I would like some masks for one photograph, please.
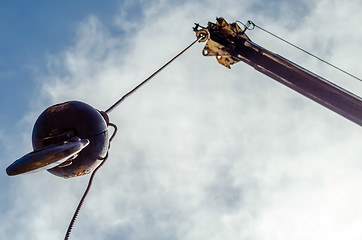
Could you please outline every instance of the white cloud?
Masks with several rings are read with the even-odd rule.
[[[361,173],[359,142],[359,127],[256,72],[245,64],[239,63],[229,70],[217,64],[216,59],[201,56],[202,44],[198,44],[110,114],[110,120],[118,125],[120,131],[112,144],[109,160],[96,176],[94,185],[75,225],[72,238],[79,239],[322,239],[359,238],[362,212],[360,191]],[[114,23],[137,27],[118,36],[96,16],[91,16],[80,25],[76,43],[64,52],[51,59],[51,73],[44,78],[43,93],[49,97],[50,104],[73,99],[84,101],[99,109],[104,109],[163,64],[194,39],[191,29],[195,21],[204,24],[220,15],[231,21],[244,18],[267,19],[256,10],[249,12],[251,2],[218,2],[208,1],[179,4],[175,7],[169,2],[161,2],[143,8],[143,24],[137,25],[117,17]],[[11,233],[12,239],[22,239],[26,236],[32,239],[57,239],[62,237],[86,184],[87,177],[65,180],[52,176],[46,172],[17,178],[12,210],[7,213],[10,224],[1,227],[6,230],[15,222],[20,232]],[[310,23],[326,18],[333,12],[338,24],[349,21],[348,12],[362,7],[357,1],[344,3],[341,14],[337,2],[320,1],[303,17],[300,28],[291,29],[281,28],[286,20],[282,15],[274,22],[258,22],[284,35],[313,47],[313,38],[323,42],[333,42],[334,49],[320,48],[331,59],[342,58],[353,64],[359,57],[358,51],[342,56],[348,49],[339,33],[329,27],[327,22],[319,22],[319,31],[314,31]],[[307,57],[295,54],[301,65],[315,63]],[[351,34],[355,37],[351,41],[355,45],[362,37],[356,28]],[[256,32],[250,32],[256,42],[266,36]],[[287,55],[295,52],[279,48],[274,50]],[[329,72],[325,66],[318,65],[322,73]],[[282,6],[293,7],[281,1]]]

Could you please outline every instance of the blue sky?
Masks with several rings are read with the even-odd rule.
[[[96,176],[95,183],[75,225],[71,239],[302,239],[360,239],[362,218],[360,187],[362,183],[360,157],[360,127],[284,87],[242,63],[236,64],[229,70],[217,64],[214,58],[203,57],[201,53],[204,44],[199,43],[109,115],[112,121],[118,125],[119,131],[112,145],[109,160]],[[251,20],[260,25],[358,76],[362,76],[360,65],[362,32],[356,27],[362,20],[359,13],[362,7],[360,1],[351,1],[341,4],[337,1],[322,0],[278,1],[159,1],[65,1],[57,3],[21,1],[1,3],[0,44],[0,80],[2,87],[0,102],[3,112],[0,116],[0,157],[1,201],[0,239],[62,239],[74,210],[86,186],[88,176],[65,180],[46,172],[10,177],[6,175],[5,168],[16,159],[31,151],[31,130],[36,119],[47,106],[70,100],[81,100],[102,111],[195,39],[192,29],[194,21],[204,25],[221,15],[230,22]],[[362,95],[361,83],[347,77],[291,48],[260,31],[255,30],[248,33],[253,41],[296,62],[357,94]]]
[[[77,25],[89,15],[95,14],[101,18],[105,22],[110,22],[112,17],[116,14],[118,6],[117,1],[110,1],[106,4],[96,1],[64,1],[51,3],[47,1],[37,1],[36,3],[29,1],[22,1],[16,2],[6,1],[1,4],[1,19],[0,28],[2,33],[0,38],[0,42],[2,47],[0,63],[1,69],[1,83],[7,87],[2,89],[2,96],[1,107],[8,109],[9,105],[13,106],[16,109],[23,108],[30,95],[34,94],[36,80],[34,74],[38,71],[44,71],[46,67],[46,61],[47,55],[56,53],[62,50],[67,46],[71,45],[74,41]],[[5,125],[12,124],[13,119],[21,117],[20,111],[11,111],[10,108],[6,115],[2,115],[1,119],[1,123]],[[14,98],[14,92],[18,94]]]

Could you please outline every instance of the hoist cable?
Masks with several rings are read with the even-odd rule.
[[[86,189],[75,211],[71,221],[68,227],[64,240],[68,240],[74,224],[77,218],[81,208],[85,200],[92,185],[94,177],[96,173],[103,165],[108,158],[108,151],[105,157],[101,159],[102,161],[100,165],[93,171],[90,178]],[[117,127],[115,124],[111,123],[109,123],[109,126],[112,126],[114,129],[113,133],[109,141],[110,144],[117,132]]]
[[[176,59],[190,48],[198,41],[204,37],[206,37],[204,35],[200,35],[200,37],[194,41],[174,57],[161,67],[155,72],[142,82],[126,94],[121,98],[118,101],[105,111],[105,113],[108,113],[112,111],[122,102],[128,97],[131,95],[138,89],[150,80]],[[74,224],[76,220],[82,206],[85,200],[92,185],[94,177],[96,173],[103,165],[108,158],[108,151],[106,155],[106,156],[100,160],[103,160],[101,164],[93,171],[90,178],[86,189],[75,211],[71,221],[68,227],[64,240],[68,240]],[[110,142],[111,142],[115,135],[117,131],[117,128],[115,124],[109,123],[109,125],[113,127],[114,131],[109,141]]]
[[[245,28],[245,30],[253,30],[255,27],[265,32],[282,41],[303,52],[309,55],[326,64],[330,66],[355,79],[362,82],[362,79],[348,72],[329,62],[319,57],[312,53],[307,51],[300,47],[286,40],[267,30],[258,25],[257,25],[253,22],[249,20],[246,25],[239,21],[237,21],[237,22],[242,24]]]
[[[131,95],[142,86],[150,80],[156,75],[160,72],[171,63],[190,48],[198,41],[202,38],[205,37],[200,35],[200,37],[194,41],[188,46],[179,53],[165,64],[161,67],[155,72],[142,82],[126,94],[110,107],[104,112],[108,113],[112,111],[122,102],[128,97]]]

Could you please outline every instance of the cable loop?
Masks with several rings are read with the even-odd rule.
[[[256,27],[255,23],[250,20],[249,19],[247,23],[248,29],[248,30],[252,30]],[[251,29],[250,27],[251,25]]]
[[[238,20],[237,19],[236,23],[240,23],[244,28],[245,29],[241,32],[242,34],[246,32],[246,30],[252,30],[254,29],[256,25],[251,21],[250,20],[245,24]]]

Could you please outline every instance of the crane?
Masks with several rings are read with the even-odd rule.
[[[87,188],[82,197],[66,232],[65,239],[69,238],[74,223],[90,188],[95,174],[108,158],[108,152],[111,142],[117,131],[116,125],[110,122],[108,114],[124,100],[197,42],[207,42],[202,52],[206,56],[215,56],[218,62],[228,68],[235,63],[242,61],[253,67],[258,71],[264,74],[348,119],[362,127],[362,98],[336,85],[298,65],[254,43],[244,32],[249,28],[241,29],[236,22],[230,24],[220,17],[215,23],[209,22],[207,27],[203,27],[198,24],[194,27],[197,39],[154,73],[121,98],[107,110],[100,111],[85,103],[77,101],[70,101],[54,105],[46,109],[39,117],[34,126],[32,139],[34,151],[30,152],[14,162],[5,170],[9,176],[42,170],[47,170],[58,177],[70,178],[80,176],[92,172]],[[114,129],[113,134],[109,138],[108,129],[111,125]]]
[[[362,99],[358,96],[338,86],[281,56],[266,49],[253,42],[245,33],[246,27],[243,31],[236,22],[230,24],[223,18],[221,17],[216,19],[216,23],[209,22],[207,27],[202,27],[197,23],[194,30],[201,42],[207,42],[202,52],[204,56],[215,56],[218,62],[228,68],[232,65],[241,61],[251,66],[260,72],[268,76],[282,84],[294,90],[359,125],[362,126]]]

